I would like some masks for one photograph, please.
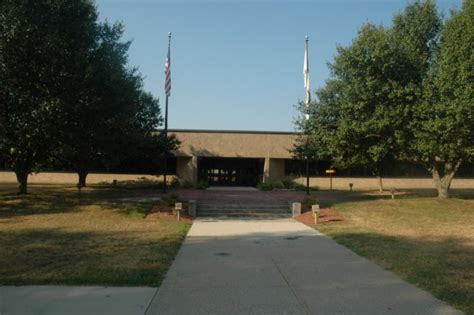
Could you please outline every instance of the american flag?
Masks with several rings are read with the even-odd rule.
[[[165,82],[165,92],[166,96],[170,96],[171,94],[171,65],[170,48],[170,44],[168,47],[168,53],[165,62],[165,77],[166,75]]]

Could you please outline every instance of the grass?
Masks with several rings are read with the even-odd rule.
[[[154,205],[152,202],[120,201],[119,197],[127,197],[129,192],[125,190],[105,188],[88,188],[79,194],[75,189],[62,186],[32,186],[28,196],[19,196],[13,193],[16,187],[6,190],[4,185],[0,194],[0,285],[48,284],[134,286],[159,286],[167,270],[175,256],[190,226],[189,223],[166,220],[148,220],[144,218]]]
[[[383,196],[358,192],[346,194],[342,202],[335,202],[332,207],[344,217],[345,221],[317,226],[318,230],[330,236],[355,252],[398,274],[404,279],[430,292],[438,298],[469,314],[474,314],[474,190],[457,192],[455,198],[443,200],[433,197],[433,191],[421,191],[411,192],[392,201],[389,196]]]

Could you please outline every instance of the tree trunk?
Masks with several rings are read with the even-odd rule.
[[[16,176],[19,184],[19,189],[18,194],[27,194],[27,184],[29,172],[25,171],[15,171]]]
[[[378,175],[380,176],[377,176],[379,187],[379,193],[383,193],[383,187],[382,176]]]
[[[441,164],[442,163],[436,163],[431,167],[431,171],[438,193],[438,198],[444,199],[449,198],[449,192],[451,183],[454,176],[458,169],[461,164],[461,161],[458,161],[454,166],[450,163],[446,162]],[[438,168],[442,165],[445,169],[441,170]]]
[[[88,173],[88,171],[83,169],[79,171],[78,170],[78,175],[79,179],[78,180],[78,184],[77,184],[79,189],[86,187],[86,180]]]

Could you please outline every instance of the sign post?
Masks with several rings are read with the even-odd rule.
[[[330,175],[330,190],[332,190],[332,175],[336,173],[336,170],[334,169],[327,169],[325,172],[325,173]]]

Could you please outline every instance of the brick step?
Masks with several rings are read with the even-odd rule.
[[[290,205],[286,202],[263,202],[259,203],[255,202],[237,202],[233,203],[215,202],[216,203],[208,202],[198,203],[197,212],[198,216],[239,216],[246,216],[255,217],[270,216],[287,217],[291,214]]]
[[[198,208],[204,210],[204,209],[209,210],[241,210],[250,209],[269,210],[277,210],[284,209],[288,210],[290,209],[289,205],[264,205],[254,204],[252,205],[198,205]]]
[[[287,218],[291,216],[291,213],[287,212],[288,213],[281,213],[259,212],[242,212],[237,212],[198,212],[198,216],[201,217],[243,217],[264,218]]]
[[[198,209],[198,214],[207,213],[264,213],[277,214],[281,214],[289,213],[291,212],[287,209],[271,209],[273,210],[265,209],[216,209],[212,210],[206,209]]]
[[[228,211],[232,212],[233,211],[252,211],[271,212],[290,212],[290,211],[289,207],[278,207],[268,208],[255,206],[253,207],[202,207],[198,206],[198,211],[224,211],[222,212]]]

